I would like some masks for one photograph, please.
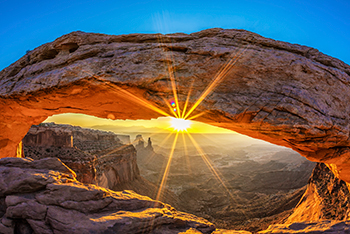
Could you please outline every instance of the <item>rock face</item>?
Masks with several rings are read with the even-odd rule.
[[[349,191],[347,183],[337,178],[328,166],[322,163],[318,163],[313,171],[308,183],[307,189],[299,203],[292,213],[285,222],[284,224],[278,224],[272,225],[266,230],[258,233],[315,233],[349,233],[350,229],[349,214],[350,216]]]
[[[329,168],[324,164],[318,163],[313,172],[309,180],[307,189],[305,193],[293,213],[288,219],[286,223],[301,222],[313,222],[323,220],[342,220],[340,221],[348,220],[350,216],[350,194],[348,185],[343,181],[337,178]]]
[[[42,126],[38,126],[34,128],[32,127],[23,139],[22,141],[24,145],[29,146],[37,146],[52,147],[50,146],[59,147],[73,147],[72,136],[73,135],[69,132],[63,131],[58,132],[53,130],[56,130],[54,129],[48,129]]]
[[[151,138],[149,136],[146,147],[145,144],[145,142],[142,136],[143,135],[137,135],[135,139],[133,144],[137,152],[138,158],[143,158],[147,156],[152,156],[150,155],[155,154],[152,144]]]
[[[24,154],[27,157],[38,159],[49,157],[57,157],[77,173],[77,178],[80,182],[96,184],[97,178],[97,184],[107,188],[113,188],[105,185],[107,173],[111,178],[107,178],[109,182],[117,183],[130,181],[139,176],[136,160],[136,153],[132,146],[129,150],[121,149],[126,147],[115,133],[90,129],[85,129],[78,126],[64,125],[58,125],[51,123],[43,123],[41,124],[32,126],[26,135],[23,140]],[[100,169],[99,170],[96,179],[96,168]],[[111,151],[117,154],[113,158]],[[113,176],[112,176],[110,168],[113,167]],[[105,166],[108,160],[109,166]],[[108,153],[108,157],[104,156]]]
[[[81,182],[95,184],[99,186],[117,191],[128,190],[132,190],[138,193],[155,199],[158,189],[156,185],[141,177],[137,162],[137,156],[135,148],[131,145],[122,144],[118,137],[122,136],[125,139],[130,139],[124,135],[119,135],[109,132],[83,128],[76,126],[48,123],[44,123],[37,126],[32,126],[23,141],[24,156],[34,159],[39,159],[56,157],[76,172],[76,179]],[[166,190],[160,200],[178,208],[178,198],[173,194]],[[32,139],[38,131],[47,138],[41,138],[37,145],[33,144],[27,145],[27,138]],[[56,143],[63,141],[68,133],[70,140],[72,135],[74,147],[65,147]],[[55,144],[47,144],[48,139],[56,139]],[[147,151],[148,147],[144,147],[142,152]],[[58,139],[61,135],[63,139]],[[50,134],[55,133],[53,136]]]
[[[51,158],[34,161],[29,159],[16,158],[0,159],[0,233],[106,233],[176,233],[193,231],[189,233],[211,233],[215,228],[212,224],[205,220],[186,213],[179,212],[170,206],[165,204],[137,194],[131,191],[116,192],[92,185],[83,184],[77,181],[73,172],[56,158]]]
[[[105,152],[100,152],[96,162],[97,178],[97,184],[103,187],[112,189],[121,184],[130,182],[140,178],[140,175],[137,163],[136,152],[135,148],[131,145],[124,145],[120,147],[116,147],[116,149],[111,151],[107,151],[107,155]]]
[[[312,48],[268,39],[244,30],[225,30],[216,28],[190,34],[179,33],[167,35],[153,34],[109,35],[75,32],[63,36],[50,43],[45,44],[29,52],[16,62],[0,72],[0,105],[2,110],[0,114],[0,147],[3,157],[14,156],[16,147],[29,129],[31,125],[40,123],[50,115],[67,112],[82,113],[110,119],[150,119],[171,113],[165,100],[174,100],[173,92],[170,88],[172,78],[177,87],[180,110],[182,110],[190,89],[188,111],[210,83],[215,88],[190,116],[206,112],[196,119],[274,143],[292,148],[312,160],[331,164],[338,177],[350,183],[350,164],[344,159],[348,158],[350,150],[349,129],[350,97],[350,67],[341,61],[323,54]],[[221,69],[232,59],[233,69]],[[218,82],[211,83],[216,76]]]

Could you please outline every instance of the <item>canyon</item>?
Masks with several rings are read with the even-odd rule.
[[[244,30],[227,30],[216,28],[190,34],[179,33],[166,35],[146,34],[121,35],[117,36],[79,32],[73,32],[41,46],[31,51],[14,63],[0,72],[0,134],[0,157],[14,157],[19,144],[32,125],[38,125],[50,115],[62,113],[82,113],[110,119],[147,119],[156,118],[170,113],[166,102],[174,98],[170,83],[175,80],[179,105],[182,109],[187,99],[189,106],[193,106],[200,95],[231,59],[236,59],[234,65],[194,111],[191,116],[197,116],[197,120],[236,131],[240,133],[293,149],[311,161],[325,163],[335,180],[325,181],[325,177],[320,177],[325,185],[320,189],[311,184],[305,192],[312,194],[322,191],[331,194],[319,197],[329,198],[324,206],[316,206],[312,209],[302,209],[303,204],[310,204],[316,196],[306,196],[299,206],[301,211],[293,214],[290,224],[282,224],[267,229],[264,233],[301,233],[309,227],[320,233],[335,233],[340,230],[348,230],[349,224],[346,220],[346,212],[340,215],[336,212],[324,213],[328,203],[337,210],[339,200],[344,202],[341,208],[347,208],[346,199],[332,199],[337,196],[331,188],[339,188],[338,196],[346,196],[347,183],[350,182],[349,145],[349,100],[350,66],[337,59],[325,55],[313,48],[272,40]],[[334,220],[323,220],[333,217],[340,217]],[[344,181],[337,185],[336,180]],[[6,173],[12,170],[5,168]],[[191,89],[191,95],[186,98]]]
[[[134,147],[130,143],[130,137],[126,135],[115,134],[111,132],[102,131],[84,128],[78,126],[64,125],[59,125],[52,123],[43,123],[39,125],[32,126],[22,141],[24,156],[35,160],[47,158],[58,158],[66,165],[74,171],[79,182],[92,184],[116,191],[128,190],[132,190],[138,193],[155,199],[158,187],[141,176],[137,162],[137,153]],[[178,205],[177,197],[166,190],[160,200],[174,206]],[[65,139],[69,139],[70,144],[59,144],[65,143]]]

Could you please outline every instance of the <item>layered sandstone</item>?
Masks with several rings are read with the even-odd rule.
[[[201,104],[193,114],[206,111],[198,120],[219,126],[294,149],[310,159],[331,164],[340,178],[350,182],[350,165],[345,159],[349,154],[349,132],[350,94],[349,90],[350,76],[350,67],[341,61],[323,54],[315,49],[304,46],[272,40],[244,30],[225,30],[216,28],[190,34],[179,33],[167,35],[154,34],[108,35],[79,32],[74,32],[63,36],[50,43],[45,44],[29,52],[16,62],[0,72],[0,103],[2,111],[0,115],[0,146],[3,157],[14,156],[16,147],[32,124],[38,124],[51,115],[66,112],[83,113],[104,118],[119,119],[146,119],[155,118],[170,112],[164,100],[174,100],[169,79],[174,78],[177,86],[180,110],[192,86],[189,106],[193,105],[195,101],[216,76],[222,67],[233,57],[234,65],[220,81],[213,91]],[[156,111],[151,105],[161,109]]]

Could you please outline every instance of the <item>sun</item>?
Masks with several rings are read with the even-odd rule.
[[[171,125],[171,127],[175,130],[179,132],[180,131],[186,131],[190,126],[192,122],[190,121],[192,120],[188,120],[181,118],[174,118],[172,117],[170,121]]]

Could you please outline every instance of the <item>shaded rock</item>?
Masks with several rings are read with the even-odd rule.
[[[215,228],[213,224],[201,218],[177,211],[172,207],[163,203],[135,193],[131,191],[116,192],[93,185],[80,183],[72,176],[58,171],[28,168],[28,164],[35,162],[25,159],[10,158],[0,160],[0,164],[4,160],[0,167],[1,177],[1,192],[5,199],[5,207],[6,211],[1,220],[0,227],[4,233],[110,233],[178,233],[192,228],[201,233],[211,233]],[[25,165],[22,169],[20,161]],[[41,165],[39,159],[36,165]],[[6,164],[12,167],[3,166]]]
[[[48,158],[59,158],[61,161],[75,172],[77,180],[84,183],[95,183],[96,179],[95,164],[96,156],[90,154],[82,151],[79,149],[71,147],[51,146],[28,146],[24,144],[23,148],[24,150],[24,156],[32,158],[36,160]]]
[[[13,234],[14,232],[14,228],[12,227],[8,227],[4,225],[1,223],[0,224],[0,229],[2,234]]]
[[[53,232],[46,222],[47,221],[41,221],[37,220],[27,219],[27,221],[31,228],[33,229],[34,233],[47,234],[53,234]]]
[[[73,171],[59,160],[58,158],[45,158],[41,160],[34,160],[30,158],[15,158],[9,159],[3,158],[5,159],[0,160],[0,166],[11,167],[30,168],[35,169],[39,169],[52,170],[70,174],[75,177],[75,172]]]
[[[329,234],[349,233],[350,231],[350,222],[346,221],[324,220],[325,221],[311,222],[303,222],[288,224],[282,224],[272,225],[266,230],[259,232],[259,234],[267,234],[271,233],[278,234],[292,233],[305,234],[316,234],[331,233]]]
[[[28,219],[43,220],[46,216],[47,206],[41,204],[37,202],[33,199],[34,200],[29,200],[13,206],[9,205],[6,211],[5,216],[10,218],[17,219],[15,218]]]
[[[8,167],[0,167],[0,196],[3,196],[11,194],[22,193],[26,193],[38,191],[45,189],[47,185],[56,181],[65,182],[72,181],[73,179],[72,175],[65,174],[55,171],[47,171],[36,169],[32,169],[13,167],[12,168]]]
[[[318,163],[315,168],[308,182],[307,189],[293,213],[286,222],[287,223],[326,220],[324,219],[332,220],[348,220],[350,215],[350,194],[348,184],[335,176],[328,166],[322,163]]]
[[[251,234],[251,232],[245,231],[240,231],[230,230],[219,229],[215,230],[212,234]]]

